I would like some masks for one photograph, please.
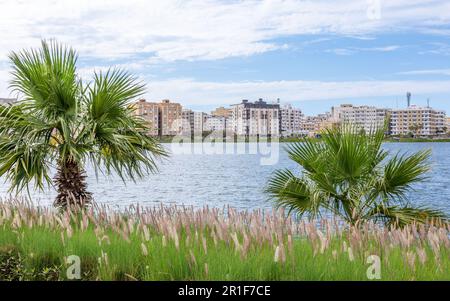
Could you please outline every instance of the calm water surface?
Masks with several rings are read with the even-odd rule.
[[[116,176],[99,176],[98,183],[92,169],[88,168],[88,184],[97,202],[120,206],[139,203],[143,205],[153,206],[161,203],[192,205],[199,207],[206,205],[217,207],[228,205],[241,209],[271,208],[271,204],[263,192],[264,186],[273,171],[280,168],[289,168],[295,170],[300,170],[296,164],[288,159],[281,143],[278,162],[273,165],[260,165],[261,158],[269,155],[245,154],[211,154],[200,153],[188,154],[175,153],[166,161],[159,164],[160,168],[159,172],[135,183],[131,182],[124,183]],[[412,152],[428,148],[432,149],[432,171],[428,174],[429,178],[422,183],[414,185],[414,192],[409,196],[412,204],[424,205],[442,209],[450,214],[450,143],[387,143],[382,147],[393,152]],[[44,193],[31,192],[34,201],[42,205],[50,205],[56,193],[51,190]],[[8,197],[8,184],[2,181],[0,185],[0,197]]]

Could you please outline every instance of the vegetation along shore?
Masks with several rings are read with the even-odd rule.
[[[304,220],[297,221],[281,212],[239,212],[230,208],[218,209],[203,208],[163,207],[148,208],[132,206],[121,212],[113,211],[106,207],[93,207],[76,213],[70,210],[59,211],[49,208],[41,208],[15,201],[9,201],[0,203],[0,280],[68,280],[67,269],[72,263],[67,259],[76,254],[80,259],[82,280],[368,280],[371,274],[371,258],[380,258],[380,275],[373,274],[376,280],[450,280],[450,243],[448,235],[449,227],[436,225],[411,225],[400,228],[390,228],[367,223],[362,227],[354,227],[335,219],[322,219],[309,222]]]
[[[181,139],[179,137],[169,136],[164,136],[155,138],[155,139],[161,143],[166,143],[179,142],[180,140],[185,143],[194,142],[194,143],[209,142],[224,142],[231,143],[238,142],[236,143],[255,142],[264,142],[271,141],[285,143],[299,142],[304,141],[304,137],[278,137],[275,139],[269,139],[265,137],[262,137],[258,139],[255,137],[250,137],[247,139],[244,137],[228,137],[225,139],[222,137],[196,137],[195,139],[191,139],[188,137]],[[387,142],[414,143],[446,143],[450,142],[450,138],[421,138],[399,137],[387,137],[382,141]],[[320,142],[323,140],[320,138],[315,138],[312,137],[307,139],[314,142]]]

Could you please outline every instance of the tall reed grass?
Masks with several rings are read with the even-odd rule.
[[[261,210],[241,212],[229,207],[221,209],[205,207],[197,210],[191,207],[164,206],[154,207],[131,206],[121,211],[115,211],[106,206],[95,206],[86,210],[70,210],[59,212],[51,208],[37,207],[25,202],[10,200],[0,202],[0,280],[66,280],[67,256],[78,255],[81,261],[81,280],[367,280],[368,256],[377,255],[381,260],[381,280],[450,280],[450,254],[449,225],[412,225],[399,229],[387,228],[370,223],[357,227],[351,227],[334,218],[314,221],[297,221],[280,211],[265,212]]]

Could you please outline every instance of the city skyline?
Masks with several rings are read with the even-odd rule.
[[[437,110],[429,106],[422,107],[411,103],[411,95],[408,91],[407,98],[407,108],[383,108],[365,105],[361,106],[355,106],[351,104],[343,104],[331,107],[330,111],[312,116],[305,116],[300,108],[296,108],[289,104],[283,104],[279,102],[269,103],[260,98],[254,102],[244,99],[238,104],[233,104],[227,108],[219,107],[209,113],[193,110],[164,98],[159,102],[148,102],[144,99],[140,99],[133,104],[135,108],[135,114],[141,116],[148,124],[151,129],[148,133],[153,136],[165,136],[202,137],[205,133],[223,137],[231,135],[247,137],[272,136],[270,137],[320,136],[324,130],[335,128],[340,125],[348,123],[367,132],[377,129],[384,129],[386,134],[398,137],[405,136],[422,136],[435,137],[445,135],[449,133],[450,120],[444,110]]]
[[[47,1],[23,2],[1,1],[0,24],[3,34],[0,43],[0,97],[12,97],[7,88],[10,68],[7,56],[10,51],[38,46],[41,39],[54,38],[80,51],[79,73],[84,79],[91,70],[104,70],[109,66],[123,67],[136,75],[147,84],[146,99],[170,99],[197,111],[210,111],[219,106],[227,106],[238,103],[241,99],[275,101],[279,97],[282,103],[288,103],[301,108],[306,115],[316,115],[342,103],[394,108],[406,108],[406,91],[412,92],[412,103],[425,107],[429,98],[432,107],[450,112],[450,3],[435,0],[415,1],[359,1],[341,0],[338,6],[335,1],[202,1],[186,2],[174,1],[154,2],[136,1],[123,10],[123,1],[109,1],[107,6],[104,1],[66,1],[62,3]]]

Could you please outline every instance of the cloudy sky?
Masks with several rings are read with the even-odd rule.
[[[309,115],[329,110],[330,106],[342,103],[367,104],[389,107],[404,107],[406,91],[413,93],[413,103],[424,106],[429,97],[432,106],[450,112],[450,2],[446,0],[335,0],[288,1],[274,0],[261,1],[165,0],[52,1],[48,0],[21,1],[0,0],[0,97],[11,97],[8,85],[10,68],[7,56],[10,51],[38,46],[41,39],[56,39],[72,46],[79,51],[79,74],[88,80],[93,70],[104,70],[111,66],[120,66],[136,74],[147,83],[147,100],[169,98],[191,108],[206,111],[220,105],[227,105],[239,102],[243,98],[253,100],[262,97],[270,102],[280,98],[282,103],[291,103],[301,108]]]

